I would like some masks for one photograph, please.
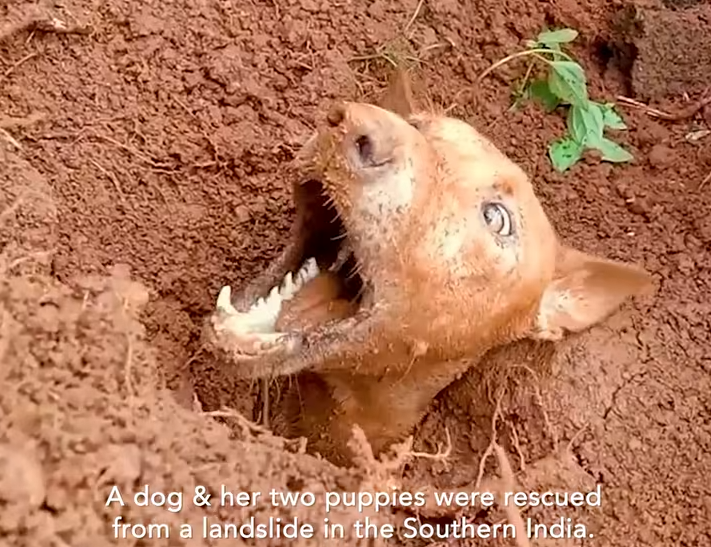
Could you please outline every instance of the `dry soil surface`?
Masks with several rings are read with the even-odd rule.
[[[373,98],[383,89],[389,53],[415,56],[430,102],[476,125],[534,177],[537,189],[562,238],[581,249],[643,264],[657,279],[655,294],[629,305],[605,324],[554,348],[524,344],[493,352],[483,364],[443,392],[415,434],[415,451],[437,451],[449,431],[453,446],[447,460],[414,459],[399,476],[408,488],[474,488],[496,414],[496,439],[508,450],[523,489],[603,489],[602,508],[583,512],[525,510],[524,515],[547,523],[567,515],[587,524],[594,538],[549,544],[711,546],[711,214],[711,140],[708,107],[676,120],[656,119],[640,109],[622,107],[629,129],[614,136],[635,154],[632,164],[612,166],[590,156],[563,175],[551,170],[545,147],[564,130],[564,118],[528,104],[510,111],[511,93],[526,64],[511,64],[479,83],[476,78],[490,63],[518,49],[545,26],[569,26],[581,32],[571,50],[586,68],[591,96],[608,102],[623,94],[672,113],[687,110],[711,80],[709,63],[678,76],[676,39],[688,24],[684,47],[709,60],[702,38],[711,21],[708,5],[697,2],[550,1],[500,0],[462,1],[172,0],[71,0],[33,5],[21,0],[7,0],[0,5],[0,451],[0,544],[74,546],[114,544],[110,525],[119,513],[128,522],[198,522],[205,515],[224,520],[276,516],[322,522],[323,506],[272,509],[266,502],[244,509],[186,507],[182,512],[105,505],[112,486],[192,491],[195,485],[267,492],[270,488],[318,492],[383,484],[371,469],[339,469],[235,417],[218,419],[198,413],[229,407],[257,422],[261,407],[255,389],[196,353],[201,322],[223,284],[239,285],[262,269],[280,250],[293,213],[280,171],[333,99]],[[501,513],[466,509],[421,515],[435,523],[462,514],[476,522],[495,522]],[[219,544],[207,539],[179,540],[120,540],[125,545]],[[489,371],[506,371],[505,395],[491,388]],[[345,525],[362,516],[346,507],[331,517]],[[490,458],[483,467],[487,476],[498,469]],[[452,540],[449,545],[491,544]],[[348,537],[333,544],[358,544]],[[285,544],[276,538],[256,544]]]

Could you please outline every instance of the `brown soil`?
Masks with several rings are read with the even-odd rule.
[[[48,24],[28,26],[28,3],[12,0],[0,6],[0,242],[2,246],[0,307],[0,538],[12,545],[109,545],[112,519],[119,513],[129,522],[194,522],[207,513],[227,519],[277,514],[265,505],[242,510],[187,509],[177,514],[158,509],[105,507],[111,485],[185,490],[190,496],[196,484],[245,490],[354,488],[365,479],[361,471],[338,469],[232,417],[222,423],[194,412],[193,390],[206,411],[228,406],[257,421],[261,407],[254,388],[196,354],[200,324],[223,284],[238,285],[257,273],[280,249],[293,212],[280,170],[333,99],[371,97],[383,90],[386,64],[379,58],[348,62],[389,44],[389,53],[404,45],[420,52],[429,101],[478,126],[535,177],[539,194],[563,238],[585,250],[641,263],[657,276],[658,293],[627,307],[607,323],[558,347],[523,345],[500,350],[441,395],[416,433],[415,451],[435,451],[449,430],[453,447],[447,460],[418,459],[403,476],[410,487],[473,488],[490,434],[498,386],[507,385],[496,430],[525,489],[603,487],[602,510],[575,517],[590,525],[594,545],[711,546],[711,357],[711,216],[711,183],[698,187],[711,171],[709,111],[673,123],[653,119],[640,110],[624,111],[630,130],[617,136],[637,158],[631,165],[613,166],[588,158],[563,176],[552,171],[545,146],[563,130],[564,120],[531,105],[509,112],[511,85],[526,67],[512,63],[477,85],[476,75],[547,25],[576,27],[581,34],[572,49],[586,68],[592,96],[607,100],[631,91],[633,60],[614,33],[618,2],[483,0],[474,9],[456,1],[424,2],[409,28],[410,41],[395,40],[421,4],[417,0],[334,3],[299,0],[289,2],[116,0],[102,3],[74,0],[37,6],[37,13],[56,16],[81,33],[47,32]],[[322,507],[280,509],[277,516],[322,522]],[[666,98],[645,90],[662,109],[684,108],[683,88]],[[674,70],[649,57],[636,60],[663,75]],[[345,509],[333,519],[347,524],[359,515]],[[465,515],[490,522],[496,515],[466,510]],[[530,509],[525,515],[550,520],[567,512],[539,514]],[[701,76],[711,82],[708,63]],[[496,472],[493,458],[485,471]]]
[[[638,38],[636,36],[637,59],[633,71],[633,87],[637,95],[644,99],[686,94],[693,95],[702,92],[711,85],[708,76],[708,68],[711,64],[711,43],[708,39],[708,31],[711,25],[711,6],[705,5],[692,9],[688,9],[680,13],[651,10],[639,10],[635,15]]]

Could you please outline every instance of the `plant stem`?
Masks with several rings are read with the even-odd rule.
[[[534,64],[533,60],[529,64],[522,83],[519,89],[519,93],[521,96],[524,92],[532,71]]]
[[[572,61],[571,57],[562,52],[544,48],[537,48],[535,49],[525,50],[510,55],[498,61],[485,70],[479,77],[477,80],[479,82],[490,73],[497,68],[514,59],[530,55],[532,55],[541,60],[549,64],[551,61],[539,54],[546,53],[556,55],[560,55],[567,59]]]

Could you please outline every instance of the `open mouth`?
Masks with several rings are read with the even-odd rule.
[[[232,305],[230,287],[223,287],[217,299],[217,308],[231,316],[230,330],[256,334],[275,333],[285,303],[297,299],[304,287],[321,276],[327,275],[337,283],[331,285],[328,297],[330,301],[346,301],[351,304],[349,313],[353,313],[361,306],[364,290],[364,283],[356,257],[353,252],[349,235],[331,197],[319,180],[313,178],[295,184],[292,189],[296,208],[296,218],[285,254],[287,258],[278,274],[281,280],[255,300],[245,312],[239,313]]]

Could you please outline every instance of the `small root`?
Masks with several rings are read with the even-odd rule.
[[[497,458],[500,474],[502,481],[503,492],[514,492],[516,488],[516,483],[514,474],[507,456],[503,448],[494,441],[492,444],[492,450]],[[509,499],[509,503],[503,503],[509,522],[513,525],[516,530],[516,535],[515,540],[517,547],[531,547],[526,532],[526,528],[520,513],[514,504]]]
[[[674,113],[671,113],[656,109],[634,99],[623,96],[618,96],[617,100],[624,105],[643,110],[648,116],[668,121],[681,121],[693,117],[701,110],[711,103],[711,86],[709,86],[698,100]]]
[[[152,166],[154,169],[169,173],[171,172],[170,165],[158,163],[139,151],[135,148],[121,143],[115,139],[101,134],[95,134],[96,137],[109,143],[133,155],[142,161]]]
[[[15,139],[4,129],[0,127],[0,136],[2,136],[7,142],[13,146],[18,150],[22,150],[22,147],[19,142]]]
[[[14,71],[20,66],[29,60],[39,55],[37,52],[32,52],[22,58],[14,64],[0,77],[0,81],[5,79]]]
[[[559,441],[558,436],[551,422],[546,409],[540,387],[540,379],[537,373],[527,365],[514,365],[513,368],[521,368],[527,372],[532,376],[534,383],[533,393],[536,401],[540,408],[547,432],[550,436],[553,443],[553,447],[554,451],[557,451],[559,446]]]
[[[222,410],[214,411],[202,412],[202,415],[212,417],[232,418],[232,419],[236,420],[246,436],[266,435],[270,436],[271,432],[262,426],[254,423],[250,421],[237,411],[223,406]]]
[[[587,429],[589,424],[584,424],[575,434],[566,445],[565,454],[571,454],[574,446],[576,442],[582,435]]]
[[[265,378],[261,380],[262,410],[262,416],[261,425],[265,428],[270,428],[270,419],[269,412],[270,408],[269,401],[269,380]]]
[[[21,144],[7,131],[10,129],[27,127],[45,119],[46,115],[42,113],[34,113],[25,117],[8,117],[0,118],[0,135],[18,150],[22,149]]]
[[[126,202],[125,196],[123,192],[116,176],[111,172],[110,172],[93,159],[88,160],[98,169],[110,180],[114,187],[118,195],[121,202],[124,203]]]
[[[448,428],[445,426],[445,432],[446,442],[444,451],[442,451],[440,447],[435,454],[420,452],[414,452],[405,453],[404,456],[408,458],[413,458],[428,459],[436,461],[444,461],[448,459],[451,454],[452,448],[451,436]]]
[[[517,431],[514,425],[507,420],[507,425],[509,425],[511,431],[512,441],[517,452],[519,459],[519,464],[522,472],[524,472],[526,468],[526,464],[525,459],[520,443]]]
[[[425,0],[419,0],[419,1],[414,12],[403,30],[403,34],[406,34],[417,19]]]
[[[487,460],[493,454],[494,447],[497,443],[497,425],[501,412],[501,403],[506,390],[504,388],[497,399],[495,410],[492,417],[491,432],[491,437],[490,442],[480,460],[475,490],[478,491],[481,485]]]
[[[387,486],[398,487],[395,483],[395,475],[402,467],[406,463],[414,458],[427,459],[437,461],[445,461],[449,458],[452,448],[450,431],[445,427],[446,444],[443,451],[440,447],[435,454],[430,453],[416,452],[412,450],[413,436],[409,437],[401,443],[391,445],[388,451],[376,458],[369,442],[363,430],[357,424],[353,429],[352,435],[347,447],[352,451],[354,466],[362,470],[365,475],[363,486],[364,490],[368,488],[381,489]]]

